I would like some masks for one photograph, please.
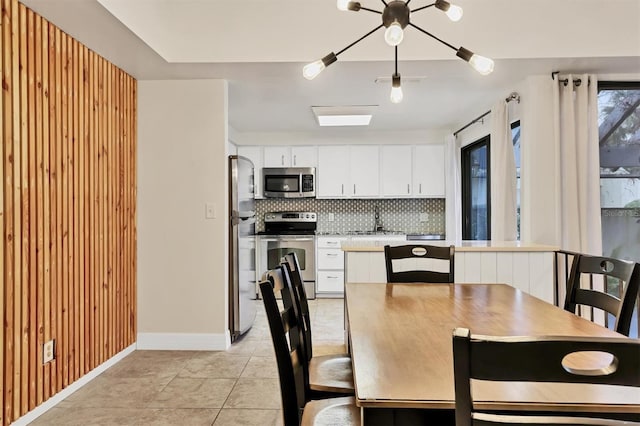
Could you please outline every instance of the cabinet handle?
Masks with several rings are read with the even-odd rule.
[[[334,253],[327,253],[326,256],[328,256],[335,257],[339,255],[335,253]]]
[[[341,184],[341,194],[344,195],[344,184]]]
[[[284,155],[282,155],[281,158],[281,165],[284,166]]]
[[[419,187],[419,193],[422,194],[422,185],[420,182]]]
[[[331,245],[336,245],[339,243],[335,241],[327,241],[326,244]]]
[[[407,184],[407,194],[410,194],[410,184]]]
[[[297,165],[297,155],[294,155],[293,158],[293,164],[296,165]]]
[[[356,184],[353,184],[353,193],[355,196],[356,192]]]
[[[328,279],[337,279],[340,277],[336,276],[327,276]]]

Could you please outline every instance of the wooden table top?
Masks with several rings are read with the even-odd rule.
[[[499,335],[515,335],[622,336],[614,332],[504,284],[409,284],[347,283],[345,296],[357,402],[360,407],[455,408],[452,344],[452,332],[455,327],[467,327],[474,334]],[[484,409],[517,409],[526,403],[529,410],[532,404],[540,410],[611,411],[640,413],[640,389],[578,384],[562,384],[474,382],[474,399],[477,407]]]

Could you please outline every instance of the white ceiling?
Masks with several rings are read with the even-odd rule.
[[[229,123],[238,133],[293,132],[330,136],[365,134],[372,131],[431,131],[435,129],[452,129],[487,110],[497,100],[508,95],[529,75],[550,73],[554,71],[626,75],[640,79],[640,0],[617,0],[615,9],[608,0],[458,0],[466,12],[461,22],[452,24],[437,10],[431,9],[412,14],[412,21],[447,41],[496,59],[495,72],[488,76],[480,76],[451,51],[410,27],[399,50],[399,71],[403,78],[426,77],[419,82],[403,84],[404,101],[396,105],[389,101],[390,83],[374,83],[377,77],[390,77],[393,72],[393,50],[383,43],[381,30],[350,49],[313,81],[304,80],[300,71],[304,64],[344,47],[381,23],[379,16],[366,12],[338,12],[333,0],[134,0],[21,0],[27,5],[94,50],[138,79],[178,79],[223,78],[229,81]],[[368,130],[318,128],[310,107],[329,105],[380,105]],[[373,0],[363,0],[363,6],[381,10],[383,5]],[[429,4],[423,1],[413,1],[412,8]]]

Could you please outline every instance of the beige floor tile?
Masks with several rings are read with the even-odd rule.
[[[242,373],[250,358],[249,356],[231,355],[224,352],[205,352],[196,355],[184,363],[184,368],[178,373],[177,377],[206,378],[238,378]]]
[[[223,408],[213,424],[215,426],[283,426],[282,410],[267,410],[245,409],[229,409]]]
[[[229,395],[235,383],[235,379],[188,378],[175,378],[159,393],[155,397],[147,406],[150,408],[221,408]]]
[[[279,379],[255,379],[239,378],[223,408],[242,408],[265,409],[281,409],[281,397],[279,385]]]
[[[137,408],[144,407],[159,394],[159,393],[166,385],[166,381],[153,378],[135,378],[131,379],[123,378],[117,378],[99,376],[83,387],[83,388],[69,396],[66,400],[69,404],[69,408],[89,407],[104,408]]]
[[[139,410],[134,422],[138,425],[167,426],[173,426],[177,425],[184,426],[210,426],[219,413],[219,409],[187,409],[182,408],[178,409],[149,409]]]
[[[281,399],[275,357],[262,301],[258,299],[258,311],[254,327],[225,352],[179,351],[135,351],[37,419],[32,424],[37,426],[143,425],[237,425],[282,426]],[[313,332],[314,354],[344,353],[342,312],[344,303],[339,299],[318,299],[309,301]]]
[[[279,379],[276,360],[272,357],[261,357],[255,356],[250,359],[240,377],[245,378],[270,378]]]
[[[131,426],[141,424],[136,421],[136,416],[139,410],[133,409],[111,408],[64,408],[54,407],[29,424],[32,426],[97,426],[114,425]]]

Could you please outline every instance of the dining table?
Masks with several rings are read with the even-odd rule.
[[[453,424],[455,406],[452,335],[456,327],[468,328],[474,334],[505,336],[575,336],[624,337],[615,332],[505,284],[359,283],[345,283],[345,330],[353,368],[356,402],[361,410],[363,425]],[[590,384],[502,382],[473,381],[474,406],[479,409],[495,412],[535,411],[541,413],[556,411],[582,412],[586,416],[609,411],[622,418],[640,420],[640,388]],[[611,362],[604,353],[588,362]],[[578,356],[573,362],[586,362]]]

